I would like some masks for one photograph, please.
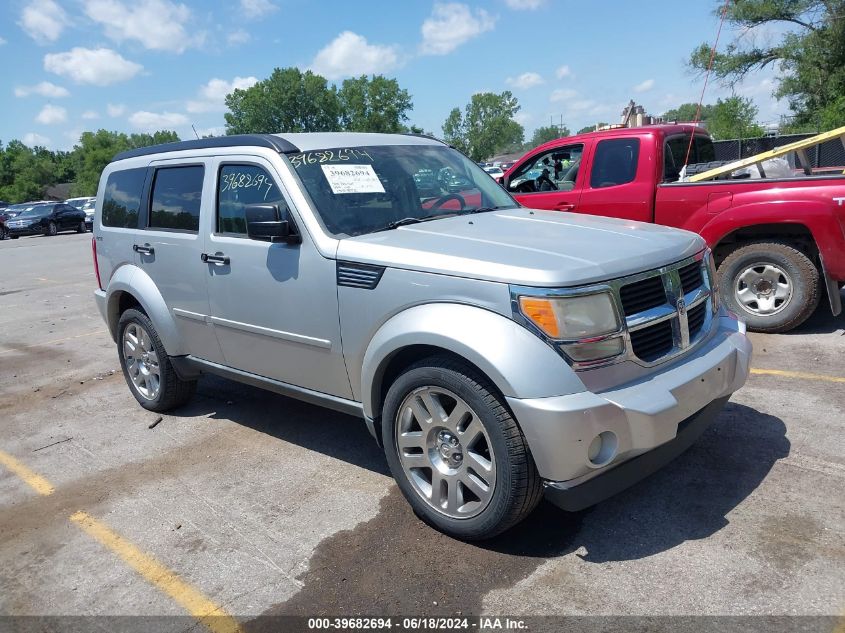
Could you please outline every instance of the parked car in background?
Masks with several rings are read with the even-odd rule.
[[[691,165],[715,161],[715,150],[708,132],[693,125],[661,125],[636,128],[620,128],[553,140],[530,151],[505,174],[501,184],[527,207],[574,212],[668,225],[699,233],[713,250],[719,274],[720,292],[727,306],[756,332],[783,332],[798,326],[808,318],[826,293],[835,316],[841,312],[840,288],[845,281],[845,176],[806,176],[783,178],[678,182],[689,149]]]
[[[504,171],[500,167],[496,166],[489,166],[483,168],[485,172],[493,178],[497,180],[504,175]]]
[[[656,225],[525,209],[463,154],[434,139],[404,135],[344,133],[234,135],[134,149],[119,154],[102,172],[92,241],[98,309],[110,330],[129,390],[143,408],[163,412],[188,402],[202,373],[213,373],[361,417],[382,448],[400,489],[419,516],[446,533],[465,539],[490,538],[516,524],[534,509],[543,495],[567,510],[579,510],[603,500],[648,475],[685,450],[701,435],[748,376],[751,345],[740,322],[720,306],[710,252],[699,235]],[[416,189],[414,174],[434,173],[464,188],[427,199]]]
[[[65,203],[80,209],[84,207],[86,203],[93,201],[96,198],[92,196],[82,197],[70,198],[64,201]]]
[[[42,234],[46,236],[55,236],[59,231],[74,230],[80,233],[86,233],[85,212],[65,203],[38,204],[5,222],[5,226],[8,237],[15,239],[23,235],[33,235]]]
[[[9,203],[5,201],[0,201],[0,211],[1,211],[11,205]]]
[[[95,212],[96,198],[90,198],[87,202],[86,201],[80,209],[85,212],[85,221],[87,229],[91,232],[93,225],[93,221]]]
[[[10,236],[9,232],[6,227],[6,222],[11,219],[16,217],[25,211],[29,210],[40,204],[49,203],[46,201],[38,201],[36,202],[30,202],[12,205],[0,210],[0,240],[8,239]]]

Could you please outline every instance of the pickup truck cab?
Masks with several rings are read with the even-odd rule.
[[[821,176],[774,179],[723,180],[697,183],[677,182],[693,135],[690,164],[707,163],[716,160],[712,140],[703,129],[690,125],[662,125],[637,128],[620,128],[557,139],[531,150],[507,171],[501,182],[522,204],[535,208],[575,212],[678,227],[701,234],[714,253],[722,297],[728,307],[748,323],[749,328],[764,332],[781,332],[797,327],[812,314],[826,289],[834,315],[841,312],[840,288],[845,280],[845,176]]]
[[[418,515],[441,530],[464,539],[488,538],[505,530],[530,513],[544,494],[571,511],[594,504],[641,479],[684,450],[701,434],[748,375],[751,347],[741,324],[721,307],[710,252],[699,235],[666,227],[522,208],[490,177],[461,153],[433,139],[407,135],[321,133],[229,136],[143,148],[119,154],[103,172],[98,191],[92,244],[98,283],[95,301],[114,338],[128,388],[143,408],[164,412],[189,400],[202,373],[216,374],[360,417],[383,448],[399,487]]]

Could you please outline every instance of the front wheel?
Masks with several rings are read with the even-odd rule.
[[[490,538],[507,530],[530,514],[542,498],[542,485],[525,438],[503,402],[487,379],[471,367],[449,358],[435,356],[416,363],[403,373],[390,387],[385,400],[382,418],[382,435],[388,464],[403,494],[418,516],[437,529],[461,539],[476,540]]]
[[[768,333],[784,332],[799,326],[815,311],[820,299],[820,277],[818,269],[806,255],[789,244],[774,242],[759,242],[746,245],[733,251],[721,264],[718,270],[720,295],[727,306],[746,322],[750,330]]]
[[[118,355],[123,373],[131,392],[142,407],[155,412],[164,412],[185,404],[190,400],[196,390],[196,381],[187,381],[180,379],[176,373],[152,323],[146,314],[135,309],[128,309],[121,315],[118,325]]]
[[[0,241],[5,240],[9,238],[8,231],[5,226],[1,225],[0,226]]]

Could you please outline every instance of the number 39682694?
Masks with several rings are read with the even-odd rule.
[[[268,196],[275,184],[264,174],[255,174],[240,172],[232,172],[227,174],[223,174],[221,178],[221,183],[220,192],[223,193],[240,189],[257,188],[260,194],[263,190],[263,200],[267,200]]]

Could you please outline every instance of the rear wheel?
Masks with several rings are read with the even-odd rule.
[[[83,233],[87,232],[87,226],[85,222],[84,221],[80,221],[80,222],[77,226],[77,233]]]
[[[759,242],[746,245],[733,251],[719,266],[719,288],[723,301],[754,331],[772,333],[788,331],[800,325],[814,312],[820,300],[820,277],[818,269],[806,255],[789,244],[774,242]]]
[[[143,313],[135,309],[129,309],[121,315],[118,325],[118,353],[124,376],[131,392],[141,406],[151,411],[164,412],[187,403],[195,393],[196,381],[186,381],[179,378],[175,371],[150,319]]]
[[[525,518],[536,506],[542,495],[542,485],[524,436],[499,396],[486,378],[467,365],[446,357],[431,357],[412,366],[390,386],[383,409],[382,435],[389,467],[403,494],[418,516],[435,528],[461,539],[478,540],[496,536]]]
[[[58,228],[55,222],[50,221],[44,230],[44,236],[55,236],[58,232]]]

